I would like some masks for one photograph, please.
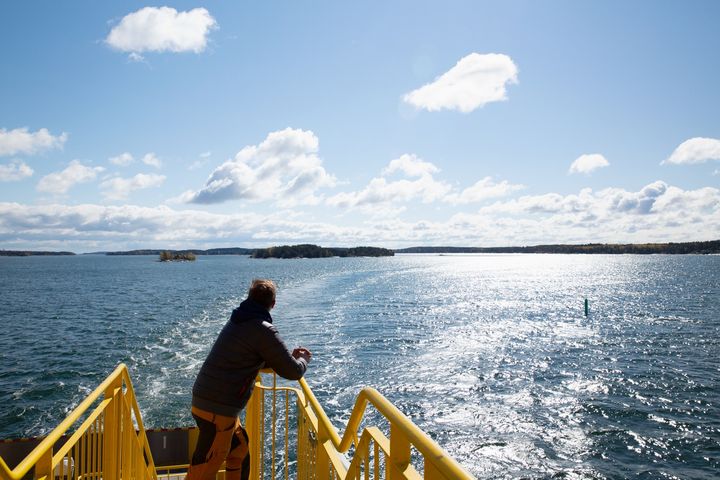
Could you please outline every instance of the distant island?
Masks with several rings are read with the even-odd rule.
[[[73,252],[61,251],[38,251],[16,250],[0,250],[0,256],[47,256],[70,255],[77,255]]]
[[[174,261],[196,261],[196,255],[189,251],[181,252],[162,251],[159,255],[159,259],[161,262]]]
[[[339,257],[371,257],[394,256],[393,250],[383,248],[362,246],[361,247],[345,248],[322,247],[311,244],[287,245],[254,250],[250,257],[255,258],[316,258]]]
[[[672,243],[615,244],[602,244],[598,243],[574,245],[556,244],[529,246],[505,247],[413,247],[395,250],[396,253],[432,253],[436,254],[447,253],[533,253],[556,254],[720,254],[720,240],[715,241]]]

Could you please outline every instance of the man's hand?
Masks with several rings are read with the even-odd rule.
[[[303,347],[298,347],[293,350],[292,355],[295,359],[302,358],[307,362],[305,363],[310,363],[310,361],[312,357],[312,353],[307,349]]]

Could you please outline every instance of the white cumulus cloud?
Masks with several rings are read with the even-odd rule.
[[[660,199],[667,193],[669,186],[664,182],[660,181],[656,181],[644,187],[639,192],[628,192],[618,189],[607,189],[600,192],[609,202],[609,207],[611,211],[641,214],[648,214],[653,213],[656,202]]]
[[[14,160],[7,164],[0,164],[0,181],[8,182],[11,181],[16,181],[32,176],[34,172],[33,169],[23,162],[19,160]]]
[[[712,138],[695,137],[685,141],[676,148],[669,158],[660,163],[664,163],[680,165],[687,164],[698,164],[713,160],[720,160],[720,140]]]
[[[478,181],[473,185],[463,190],[459,193],[453,193],[448,195],[443,199],[447,202],[454,204],[464,204],[481,202],[493,198],[503,197],[525,188],[525,186],[520,184],[512,184],[505,180],[496,183],[492,178],[488,176]]]
[[[217,22],[205,8],[196,8],[189,11],[179,11],[169,7],[146,7],[127,15],[110,32],[105,41],[115,49],[136,54],[133,59],[137,60],[143,58],[137,53],[146,51],[161,52],[165,51],[176,52],[185,52],[189,51],[197,53],[204,51],[207,45],[209,32],[217,26]]]
[[[324,245],[352,246],[365,244],[393,247],[420,245],[458,245],[481,246],[535,245],[544,243],[635,242],[698,241],[716,239],[720,226],[720,189],[709,187],[687,190],[660,182],[654,182],[637,191],[609,188],[597,191],[586,189],[567,195],[549,193],[499,201],[473,213],[459,212],[444,218],[406,221],[396,217],[381,219],[376,217],[348,225],[332,222],[307,221],[301,212],[282,211],[267,215],[256,213],[219,214],[204,211],[172,209],[166,206],[144,207],[129,205],[61,205],[57,204],[27,205],[11,202],[0,202],[0,243],[24,248],[46,244],[48,248],[87,251],[139,248],[208,248],[212,246],[268,246],[286,243],[318,243]]]
[[[142,162],[147,165],[152,166],[156,168],[160,168],[162,166],[162,162],[161,161],[153,152],[145,154],[142,158]]]
[[[51,134],[45,127],[35,132],[31,132],[26,128],[17,128],[9,131],[4,128],[0,130],[0,156],[7,156],[19,154],[31,155],[37,153],[47,150],[62,148],[68,137],[66,132],[56,136]]]
[[[588,174],[597,169],[609,166],[610,164],[608,160],[601,154],[583,154],[574,161],[571,165],[568,172],[570,174],[581,173]]]
[[[167,178],[163,175],[153,174],[142,174],[142,173],[130,178],[113,177],[103,181],[99,187],[104,190],[103,194],[107,199],[114,200],[119,200],[127,198],[132,191],[161,186]]]
[[[381,177],[373,178],[366,187],[358,191],[339,193],[327,199],[326,204],[341,208],[349,208],[362,207],[387,211],[387,207],[417,199],[425,203],[429,203],[444,197],[452,188],[444,182],[435,180],[432,174],[440,170],[431,163],[422,160],[412,154],[406,154],[393,160],[383,169]],[[403,179],[391,181],[384,177],[396,172],[401,172],[413,180]],[[402,210],[395,209],[396,214]]]
[[[287,128],[280,131],[271,132],[264,141],[257,145],[247,146],[240,150],[232,160],[228,160],[213,171],[202,188],[194,192],[187,192],[181,196],[183,201],[201,204],[212,204],[231,200],[274,201],[281,205],[308,204],[316,204],[321,200],[315,194],[319,188],[335,186],[337,180],[323,168],[322,163],[317,154],[319,142],[313,131]]]
[[[125,152],[117,156],[109,158],[109,162],[115,165],[122,166],[126,166],[131,164],[134,162],[134,158],[129,152]]]
[[[76,184],[88,182],[94,180],[100,172],[104,171],[104,167],[92,167],[86,166],[77,160],[73,160],[68,167],[61,171],[49,174],[41,178],[36,188],[39,191],[54,194],[64,194]]]
[[[383,169],[382,173],[384,176],[392,174],[396,172],[401,172],[410,177],[418,177],[439,172],[439,170],[436,166],[429,162],[424,161],[413,154],[404,154],[400,157],[393,160]]]
[[[587,219],[589,215],[596,219],[610,223],[625,218],[633,218],[635,222],[640,217],[650,218],[659,216],[671,210],[677,211],[679,206],[678,198],[695,194],[691,192],[684,192],[676,187],[672,187],[662,181],[656,181],[635,192],[617,188],[607,188],[594,192],[588,188],[582,189],[578,194],[562,195],[555,193],[521,197],[502,202],[498,202],[480,209],[480,213],[491,215],[530,215],[534,216],[551,215],[582,215]],[[702,191],[704,195],[710,192],[711,207],[716,210],[720,205],[720,191],[713,189],[709,191]],[[696,204],[693,208],[701,208]],[[687,211],[688,214],[696,212]]]
[[[404,95],[403,100],[417,108],[421,108],[429,111],[436,111],[444,109],[453,110],[458,110],[465,113],[470,112],[491,102],[507,100],[506,89],[507,84],[517,83],[518,68],[509,56],[502,54],[484,54],[472,53],[459,60],[455,66],[432,82]]]
[[[657,181],[647,185],[638,191],[630,191],[619,188],[608,188],[597,191],[586,188],[576,194],[562,195],[556,193],[528,196],[498,202],[480,209],[477,214],[461,214],[466,229],[472,232],[474,223],[491,225],[498,238],[507,238],[512,244],[529,245],[542,243],[635,242],[670,241],[674,242],[715,239],[720,228],[720,189],[709,187],[692,190],[685,190]]]

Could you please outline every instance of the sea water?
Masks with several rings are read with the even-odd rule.
[[[259,260],[238,256],[199,256],[196,262],[160,263],[155,256],[0,257],[0,439],[46,434],[120,362],[128,364],[147,427],[192,426],[189,408],[191,386],[202,361],[233,308],[244,299],[251,278],[273,278],[279,286],[274,322],[290,347],[303,344],[314,353],[306,378],[341,433],[360,387],[375,386],[478,478],[715,478],[720,471],[720,256],[494,255],[400,255],[382,258]],[[583,315],[585,298],[589,303],[589,315]]]

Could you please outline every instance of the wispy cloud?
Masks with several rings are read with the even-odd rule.
[[[465,113],[470,112],[491,102],[507,100],[506,86],[517,82],[518,68],[509,56],[502,54],[483,54],[473,53],[459,60],[455,66],[432,82],[404,95],[403,100],[417,108],[421,108],[429,111],[436,111],[444,109],[453,110],[458,110]]]
[[[32,155],[43,151],[62,148],[68,137],[66,132],[56,136],[51,134],[45,127],[35,132],[31,132],[26,128],[17,128],[9,131],[4,128],[0,130],[0,156],[8,156],[21,154]]]
[[[203,152],[203,153],[199,155],[199,159],[193,162],[188,168],[188,170],[195,170],[200,168],[206,164],[209,160],[211,156],[211,152],[209,151],[207,152]]]
[[[131,164],[134,162],[134,158],[129,152],[125,152],[121,154],[114,157],[109,158],[109,162],[115,165],[120,166],[126,166]]]
[[[205,50],[207,45],[209,32],[217,26],[217,22],[205,8],[196,8],[189,11],[179,11],[169,7],[145,7],[124,17],[117,26],[112,29],[105,40],[108,45],[120,51],[129,52],[134,61],[141,61],[145,59],[139,53],[148,51],[155,52],[192,52],[199,53]]]
[[[94,180],[100,172],[104,171],[104,167],[92,167],[86,166],[77,160],[73,160],[68,167],[61,171],[49,174],[41,178],[36,188],[39,191],[54,194],[64,194],[76,184],[88,182]]]
[[[393,160],[383,169],[381,177],[373,178],[366,187],[357,191],[339,193],[327,199],[327,205],[343,208],[369,207],[373,209],[387,209],[387,207],[417,199],[427,203],[440,199],[450,191],[451,187],[447,183],[435,180],[432,174],[440,171],[436,166],[411,154],[406,154]],[[413,179],[404,179],[389,181],[386,177],[397,172],[403,174]]]
[[[274,201],[281,205],[306,204],[315,204],[320,200],[315,194],[319,188],[335,186],[336,179],[325,170],[317,154],[319,141],[312,131],[287,128],[283,130],[270,133],[261,144],[245,147],[237,153],[234,159],[227,161],[215,169],[201,189],[184,193],[181,199],[187,202],[201,204],[211,204],[234,200],[261,201]]]
[[[145,154],[142,158],[142,162],[147,165],[157,168],[161,168],[162,164],[162,162],[153,152]]]
[[[112,164],[123,167],[134,163],[135,159],[133,155],[129,152],[125,152],[121,154],[110,158],[107,160]],[[155,153],[151,152],[140,158],[141,162],[147,165],[157,168],[162,168],[162,161],[157,157]]]
[[[685,141],[677,147],[668,159],[664,160],[661,164],[673,164],[677,165],[692,164],[698,164],[707,162],[713,160],[720,160],[720,140],[712,138],[695,137]]]
[[[568,172],[570,174],[580,173],[589,174],[597,169],[606,167],[610,165],[609,161],[601,154],[583,154],[574,161],[571,165]]]
[[[103,195],[110,200],[119,200],[126,199],[132,191],[154,187],[158,187],[162,185],[166,178],[164,175],[152,174],[142,174],[142,173],[130,178],[113,177],[103,181],[99,186],[103,191]]]
[[[496,183],[492,178],[488,176],[480,180],[470,187],[463,190],[459,193],[452,193],[447,195],[443,200],[453,204],[458,204],[479,203],[494,198],[504,197],[527,187],[520,184],[512,184],[505,180]]]
[[[14,160],[7,164],[0,164],[0,181],[7,182],[14,181],[18,181],[33,175],[35,171],[22,161],[18,160]]]
[[[147,63],[147,62],[144,56],[136,52],[132,52],[128,55],[128,59],[130,62],[139,63]]]

